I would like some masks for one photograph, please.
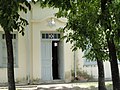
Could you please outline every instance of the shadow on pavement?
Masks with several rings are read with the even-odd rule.
[[[97,88],[93,86],[92,86],[89,88],[81,88],[77,86],[73,87],[68,87],[62,86],[60,87],[48,87],[50,88],[44,87],[40,87],[36,90],[97,90]]]

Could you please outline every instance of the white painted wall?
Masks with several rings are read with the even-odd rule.
[[[78,54],[75,56],[79,57],[77,59],[78,63],[79,61],[78,65],[79,69],[81,69],[85,71],[90,75],[91,75],[95,78],[97,79],[98,77],[98,70],[97,63],[94,65],[84,65],[84,61],[83,57],[84,55],[81,50],[78,50],[76,54]],[[104,63],[104,67],[105,79],[107,80],[111,80],[111,69],[109,61],[105,61]],[[119,67],[120,69],[120,66],[118,63]],[[119,71],[120,71],[120,70],[119,69]]]
[[[56,13],[58,9],[48,9],[50,8],[40,9],[39,4],[37,5],[32,5],[32,10],[26,14],[25,14],[21,12],[19,13],[29,21],[29,26],[26,27],[25,36],[20,36],[22,35],[18,34],[18,68],[15,68],[15,76],[16,80],[23,81],[29,79],[33,80],[34,79],[41,79],[41,37],[40,39],[42,31],[43,32],[57,32],[56,29],[58,29],[60,27],[64,27],[67,20],[64,18],[58,19],[54,17],[55,11]],[[69,43],[65,43],[67,42],[63,41],[63,58],[64,62],[63,63],[64,73],[63,77],[66,81],[67,82],[71,80],[71,69],[73,69],[74,65],[73,66],[74,61],[74,52],[71,51],[71,46],[73,46]],[[84,63],[82,58],[83,54],[81,50],[79,50],[75,52],[76,53],[75,58],[79,63],[78,67],[86,71],[91,75],[93,75],[96,79],[98,75],[97,72],[97,66],[87,66],[89,67],[84,66]],[[0,78],[0,82],[7,82],[7,72],[6,68],[0,68],[0,72],[1,74]],[[111,74],[109,62],[105,62],[104,64],[105,70],[105,77],[107,78],[111,78]],[[51,21],[51,18],[54,18],[55,22],[55,26],[49,26],[48,23],[49,22]],[[0,30],[2,30],[1,28]],[[29,83],[29,80],[28,81]]]

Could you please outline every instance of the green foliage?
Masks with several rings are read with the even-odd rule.
[[[105,34],[101,26],[100,25],[99,21],[100,17],[100,2],[97,0],[89,0],[87,1],[79,1],[75,3],[71,4],[73,5],[73,8],[70,8],[69,11],[65,11],[69,14],[64,14],[64,10],[62,13],[62,10],[57,13],[58,17],[64,15],[67,19],[68,17],[68,22],[65,28],[61,29],[60,31],[67,34],[63,37],[68,39],[65,41],[73,43],[73,47],[72,48],[73,50],[77,50],[77,48],[82,49],[82,51],[85,51],[85,57],[91,60],[95,60],[97,56],[100,60],[108,60],[108,54],[106,41]]]
[[[60,10],[61,9],[64,10],[62,9],[70,10],[68,9],[72,7],[71,6],[72,2],[75,2],[75,0],[37,0],[39,1],[41,6],[44,7],[48,6],[51,7],[58,8],[58,6]]]
[[[12,32],[13,30],[17,30],[21,33],[22,33],[23,36],[24,34],[24,26],[28,25],[27,19],[26,21],[23,17],[20,16],[18,12],[19,12],[19,10],[23,11],[23,12],[27,13],[27,9],[29,9],[30,11],[31,7],[27,0],[3,0],[5,1],[1,0],[0,1],[0,24],[6,32],[6,30]]]
[[[81,48],[84,52],[85,50],[85,57],[86,57],[92,60],[97,57],[98,58],[101,60],[109,60],[109,58],[108,53],[109,53],[108,49],[107,42],[106,38],[110,38],[113,37],[116,45],[117,51],[117,55],[120,60],[120,51],[119,47],[120,39],[120,12],[119,7],[120,9],[120,4],[119,0],[112,0],[112,2],[105,6],[109,9],[105,9],[108,10],[105,12],[107,16],[104,16],[101,11],[103,6],[101,4],[101,0],[63,0],[56,0],[58,1],[50,0],[44,0],[42,1],[38,0],[40,1],[40,5],[44,7],[45,6],[49,6],[59,8],[59,12],[57,13],[56,14],[57,17],[66,17],[68,20],[68,22],[64,28],[59,30],[67,34],[62,38],[67,38],[66,42],[70,42],[73,43],[73,47],[71,48],[74,50],[78,50],[76,49]],[[110,30],[106,27],[111,26],[111,30]],[[108,12],[110,13],[107,13]]]

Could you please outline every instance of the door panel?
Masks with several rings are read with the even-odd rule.
[[[59,74],[59,78],[62,79],[64,78],[64,63],[63,56],[64,58],[63,53],[63,42],[59,42],[58,47],[58,64]]]
[[[52,42],[50,41],[42,41],[41,45],[42,43],[41,48],[41,56],[42,58],[41,65],[42,63],[41,68],[42,73],[41,71],[42,76],[42,80],[52,80]]]

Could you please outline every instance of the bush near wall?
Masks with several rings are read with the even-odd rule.
[[[75,72],[74,71],[73,69],[72,72],[72,81],[76,80],[77,81],[90,81],[94,80],[93,76],[89,75],[88,73],[83,70],[77,69],[76,72],[77,77],[74,77]]]

